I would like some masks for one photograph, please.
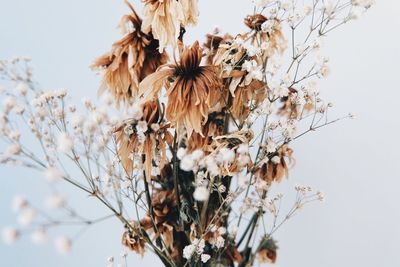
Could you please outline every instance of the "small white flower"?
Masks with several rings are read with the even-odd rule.
[[[202,254],[201,257],[201,261],[204,263],[208,262],[208,260],[212,257],[208,254]]]
[[[8,113],[9,112],[16,106],[17,102],[15,97],[11,96],[7,97],[6,97],[3,102],[4,110],[5,113]]]
[[[367,9],[371,7],[371,6],[375,4],[375,0],[352,0],[351,3],[352,5],[356,6],[360,6]]]
[[[242,188],[246,188],[248,186],[250,178],[249,174],[237,174],[236,177],[238,182],[238,186]]]
[[[317,87],[317,83],[314,81],[310,81],[305,88],[305,90],[307,94],[307,95],[312,96],[317,96],[319,93],[319,91]]]
[[[270,20],[268,20],[264,22],[261,26],[261,30],[266,33],[272,33],[272,32],[274,28],[274,22]]]
[[[61,195],[57,193],[55,193],[51,195],[46,199],[46,203],[47,205],[50,209],[58,209],[62,207],[66,204],[66,202],[65,198]]]
[[[319,73],[321,76],[327,78],[325,77],[329,76],[330,72],[330,69],[328,65],[326,64],[325,64],[321,66]]]
[[[191,156],[189,155],[185,155],[181,160],[180,164],[180,168],[185,171],[192,171],[195,166],[195,162]]]
[[[247,54],[251,57],[252,57],[261,53],[261,52],[260,48],[248,43],[245,43],[244,46],[247,51]]]
[[[219,227],[218,229],[218,233],[221,235],[223,235],[227,233],[227,229],[224,227]]]
[[[226,192],[226,187],[222,184],[218,186],[218,190],[221,194],[222,193]]]
[[[202,159],[204,156],[204,152],[202,150],[198,149],[194,151],[193,151],[191,155],[191,157],[194,161],[198,161]]]
[[[13,130],[15,131],[11,131],[8,135],[9,137],[15,141],[19,141],[21,135],[19,131],[17,130]]]
[[[267,142],[266,149],[267,153],[274,153],[276,151],[277,147],[276,143],[271,139],[270,138]]]
[[[69,135],[66,133],[61,133],[58,138],[58,150],[65,153],[69,153],[72,150],[73,146],[73,142]]]
[[[69,238],[62,236],[60,236],[55,240],[55,244],[56,248],[60,253],[65,254],[69,253],[71,250],[72,246],[72,242]]]
[[[54,91],[54,96],[60,98],[64,98],[67,94],[67,90],[63,89],[59,89],[59,90]]]
[[[279,164],[281,161],[280,157],[279,156],[276,156],[272,157],[271,161],[275,164]]]
[[[195,245],[191,244],[192,245],[185,246],[185,248],[183,250],[183,256],[184,258],[189,260],[192,256],[194,253],[196,249]]]
[[[18,144],[13,144],[9,146],[8,146],[6,150],[6,154],[11,156],[20,154],[21,150],[21,146]]]
[[[111,106],[113,104],[114,100],[113,96],[109,93],[107,93],[102,97],[102,101],[108,106]]]
[[[219,249],[224,247],[225,243],[225,239],[221,236],[218,236],[214,244],[215,247]]]
[[[205,240],[203,239],[196,239],[193,241],[193,245],[194,243],[196,247],[196,252],[199,256],[200,255],[203,253],[205,246]]]
[[[218,165],[217,165],[215,157],[214,157],[210,155],[205,158],[205,161],[206,167],[211,176],[217,176],[221,173],[220,172]]]
[[[198,201],[204,201],[208,200],[209,196],[209,192],[208,188],[203,186],[199,186],[198,188],[197,186],[193,194],[194,199]]]
[[[48,182],[52,183],[57,182],[63,179],[62,173],[56,168],[54,167],[48,167],[45,172],[45,177]]]
[[[183,158],[187,153],[186,149],[185,149],[181,147],[181,148],[178,149],[177,154],[178,159],[182,160]]]
[[[31,235],[31,239],[34,244],[38,244],[38,245],[46,243],[47,239],[47,233],[44,228],[40,228],[33,231]]]
[[[24,197],[20,195],[15,195],[12,202],[12,207],[13,211],[17,212],[20,211],[28,206],[28,202],[25,197]]]
[[[17,241],[20,235],[19,231],[17,229],[13,228],[5,228],[2,230],[2,234],[3,240],[6,244],[12,244],[16,241]]]
[[[275,90],[275,95],[282,98],[283,97],[284,97],[288,96],[289,92],[289,90],[286,85],[281,84],[283,85],[278,86]]]
[[[233,150],[226,148],[222,148],[219,153],[220,156],[223,163],[226,164],[232,163],[235,159],[235,154]]]
[[[16,86],[16,90],[21,96],[25,96],[26,95],[29,88],[27,84],[23,82],[21,82]]]
[[[314,8],[310,5],[305,5],[303,9],[303,12],[305,16],[306,16],[310,15],[313,9]]]
[[[156,123],[152,123],[154,124],[151,124],[151,129],[155,132],[156,132],[160,129],[160,125]]]
[[[248,144],[243,144],[239,145],[239,146],[237,150],[237,153],[242,154],[248,154],[249,152],[249,148]]]
[[[140,120],[143,116],[143,111],[139,104],[133,104],[129,109],[129,111],[128,111],[131,117],[135,120]]]
[[[31,224],[35,218],[37,213],[35,212],[37,211],[32,208],[28,207],[28,208],[23,209],[19,215],[17,219],[18,223],[23,226],[27,226]]]
[[[136,126],[136,129],[138,133],[144,133],[148,130],[148,126],[146,121],[139,121]]]
[[[17,104],[14,109],[15,113],[19,115],[22,115],[24,113],[25,109],[25,107],[21,105]]]

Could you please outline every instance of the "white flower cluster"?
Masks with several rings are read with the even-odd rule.
[[[351,1],[352,5],[356,6],[360,6],[367,9],[371,7],[371,6],[375,4],[375,0],[353,0]]]
[[[248,74],[246,75],[244,84],[246,85],[250,84],[253,79],[255,79],[261,81],[263,80],[264,76],[262,69],[262,65],[261,67],[255,60],[247,60],[243,63],[242,68],[243,70],[247,71]]]
[[[205,244],[205,240],[203,239],[195,239],[190,245],[186,246],[183,250],[183,256],[184,258],[189,260],[190,259],[195,255],[200,256],[201,261],[204,263],[205,263],[212,257],[208,254],[202,253],[204,252]]]

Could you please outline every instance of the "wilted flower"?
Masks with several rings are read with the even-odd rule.
[[[141,83],[140,88],[141,94],[148,100],[154,98],[165,84],[167,88],[168,102],[166,115],[176,129],[185,128],[189,137],[194,132],[202,134],[202,126],[207,120],[209,113],[219,109],[223,102],[221,98],[220,83],[212,67],[200,65],[202,57],[202,50],[199,46],[198,42],[195,42],[192,47],[186,47],[181,53],[180,61],[173,65],[166,65],[160,68],[160,70],[149,76]]]
[[[154,159],[155,161],[158,150],[161,154],[161,158],[159,160],[161,169],[167,160],[166,151],[167,144],[172,144],[172,136],[167,129],[168,129],[169,125],[163,122],[162,114],[164,113],[158,103],[154,102],[149,102],[143,105],[143,113],[142,120],[138,122],[135,120],[128,120],[119,125],[115,131],[117,142],[119,147],[118,154],[125,169],[128,174],[132,172],[133,168],[133,162],[131,155],[136,154],[143,157],[143,162],[145,166],[145,170],[146,176],[149,182],[152,176],[151,173]],[[156,131],[150,126],[157,123],[161,126]]]
[[[269,183],[270,184],[275,181],[280,182],[283,176],[288,177],[288,165],[286,162],[287,158],[290,164],[294,163],[292,158],[293,150],[288,147],[287,145],[283,145],[278,149],[276,153],[269,153],[266,159],[261,161],[255,168],[255,175],[259,178]]]
[[[160,54],[169,45],[176,46],[178,38],[180,37],[181,31],[181,26],[185,27],[190,24],[195,24],[197,21],[198,12],[197,5],[197,0],[144,0],[145,5],[144,10],[144,15],[145,15],[142,27],[143,32],[147,33],[151,31],[155,39],[159,40],[159,48]]]
[[[144,255],[145,249],[145,240],[140,233],[138,224],[136,223],[132,223],[131,226],[132,229],[127,230],[123,235],[122,240],[122,244],[131,250],[142,256]]]
[[[259,262],[262,263],[275,263],[277,258],[277,251],[278,247],[275,240],[269,237],[264,237],[262,241],[261,242],[260,247],[257,253]]]
[[[247,16],[245,20],[245,24],[254,32],[252,36],[253,43],[256,45],[261,44],[260,48],[263,52],[263,57],[269,57],[273,56],[276,52],[283,53],[287,46],[287,42],[283,34],[280,21],[276,19],[268,19],[261,14],[256,14]]]
[[[168,57],[165,52],[160,53],[157,49],[159,45],[158,41],[153,38],[151,30],[145,33],[141,31],[142,21],[137,14],[133,7],[126,1],[132,12],[132,14],[124,16],[121,21],[121,25],[128,33],[124,38],[113,44],[111,52],[97,59],[93,66],[95,68],[105,68],[101,92],[108,87],[114,96],[117,103],[121,101],[129,103],[137,95],[139,83],[148,75],[154,72],[158,67],[166,62]],[[129,27],[129,31],[125,26],[127,23]]]

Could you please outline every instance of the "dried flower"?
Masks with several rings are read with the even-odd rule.
[[[260,248],[258,251],[258,258],[261,264],[262,263],[274,263],[276,262],[277,254],[277,250],[278,248],[276,244],[276,241],[269,237],[263,237],[265,238],[261,241]]]
[[[70,136],[66,133],[61,133],[58,138],[58,147],[59,151],[60,151],[64,153],[70,153],[73,148],[73,141]]]
[[[144,10],[144,19],[142,27],[142,31],[145,33],[149,33],[151,31],[155,39],[159,41],[159,51],[161,54],[168,45],[176,46],[178,38],[180,33],[181,25],[185,20],[185,15],[183,7],[181,1],[171,0],[144,0],[145,5]],[[192,20],[192,16],[186,13],[187,19]],[[186,8],[191,8],[186,4]]]
[[[256,166],[255,175],[259,178],[271,184],[273,181],[280,182],[283,176],[288,176],[288,166],[285,158],[289,159],[289,163],[293,164],[293,157],[292,159],[293,150],[286,145],[280,147],[276,153],[276,155],[273,153],[270,160],[263,160]]]
[[[111,52],[97,59],[92,68],[104,68],[105,70],[102,85],[100,91],[101,92],[108,88],[113,95],[117,103],[122,102],[131,103],[133,98],[137,95],[139,83],[147,76],[155,71],[158,67],[166,62],[168,57],[164,51],[160,53],[157,49],[159,45],[158,41],[154,39],[151,31],[144,33],[141,29],[142,25],[142,21],[139,17],[134,9],[129,2],[125,1],[131,10],[132,14],[123,16],[120,24],[122,28],[127,29],[126,24],[130,26],[128,32],[124,38],[114,43]]]
[[[62,174],[57,168],[53,167],[48,167],[45,172],[45,177],[48,182],[52,183],[60,181],[63,179],[63,175]]]
[[[198,42],[195,42],[192,47],[187,47],[182,51],[179,63],[172,65],[168,65],[161,67],[159,71],[149,76],[141,83],[140,87],[141,95],[145,95],[145,100],[150,100],[160,91],[163,85],[167,83],[167,88],[168,102],[166,115],[176,129],[185,128],[189,137],[192,135],[193,131],[200,134],[202,133],[202,126],[207,120],[209,113],[220,108],[222,101],[219,89],[220,83],[212,67],[208,66],[200,66],[202,55],[202,50],[199,46]]]
[[[167,144],[171,144],[173,138],[167,130],[169,125],[164,123],[162,115],[164,113],[156,102],[149,102],[143,105],[143,113],[142,120],[138,122],[129,120],[121,124],[115,131],[117,142],[119,146],[118,154],[124,166],[126,173],[131,173],[133,169],[133,162],[131,158],[131,154],[137,154],[143,157],[143,162],[145,166],[145,171],[147,179],[150,181],[151,177],[153,162],[155,159],[156,150],[161,151],[161,157],[159,160],[161,169],[166,162],[166,148]],[[150,126],[155,123],[159,123],[160,125],[158,131],[154,131]],[[126,131],[127,128],[131,129],[130,131]]]
[[[140,234],[139,229],[136,223],[133,223],[132,226],[133,230],[126,231],[123,235],[122,240],[122,244],[143,257],[145,250],[145,241],[141,235]]]

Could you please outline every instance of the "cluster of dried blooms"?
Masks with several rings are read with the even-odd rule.
[[[102,71],[103,79],[100,91],[107,105],[96,106],[92,100],[84,99],[82,108],[70,104],[66,90],[42,91],[34,81],[28,58],[0,62],[0,77],[5,82],[2,91],[3,106],[0,116],[0,137],[3,142],[0,163],[30,168],[41,171],[54,192],[46,201],[50,208],[60,210],[69,219],[59,220],[45,215],[25,198],[17,195],[13,203],[21,229],[7,228],[3,231],[6,242],[16,241],[23,233],[31,232],[34,243],[46,242],[51,227],[74,224],[85,227],[109,218],[118,218],[125,229],[122,238],[123,245],[141,255],[149,251],[155,253],[165,266],[252,266],[256,261],[274,263],[277,258],[277,244],[273,237],[277,229],[307,203],[324,199],[322,193],[303,186],[295,186],[296,200],[293,206],[284,216],[279,215],[283,194],[273,195],[272,190],[288,173],[295,160],[291,143],[303,135],[342,119],[328,119],[328,112],[333,105],[320,99],[317,80],[329,74],[328,59],[320,54],[321,43],[328,33],[358,16],[372,5],[372,0],[332,1],[320,0],[294,1],[254,0],[254,12],[243,19],[248,31],[241,33],[222,33],[217,29],[207,35],[203,45],[199,42],[185,44],[185,31],[198,22],[197,0],[143,0],[143,20],[128,1],[130,14],[123,16],[120,24],[125,36],[113,44],[110,52],[98,58],[92,67]],[[59,181],[66,181],[102,203],[110,213],[101,218],[89,219],[73,210],[59,188]],[[54,242],[60,251],[69,252],[73,241],[66,237],[57,237]]]

